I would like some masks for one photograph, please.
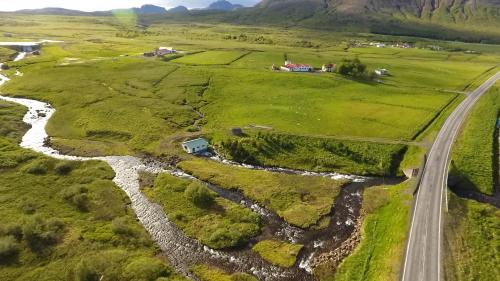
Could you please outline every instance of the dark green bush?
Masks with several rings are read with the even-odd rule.
[[[65,189],[62,193],[63,198],[69,203],[76,207],[80,211],[84,212],[89,210],[89,202],[90,202],[87,192],[88,194],[88,189],[84,186],[80,185],[76,185]]]
[[[19,246],[14,237],[10,236],[6,236],[4,237],[0,237],[0,264],[4,264],[10,262],[18,256],[20,249],[19,251]]]
[[[56,164],[54,168],[57,174],[58,173],[60,175],[66,175],[68,174],[72,171],[73,167],[73,162],[65,161],[57,164]]]
[[[62,236],[64,228],[64,224],[60,221],[54,218],[46,220],[39,216],[35,216],[30,219],[24,224],[23,229],[23,235],[28,245],[32,250],[37,251],[54,244],[58,242],[58,241]]]
[[[167,277],[172,274],[171,270],[163,263],[157,259],[151,258],[142,257],[134,260],[127,265],[124,269],[123,275],[125,280],[136,281],[154,281],[161,277]]]
[[[204,186],[196,182],[191,182],[184,192],[185,197],[196,205],[200,207],[206,208],[211,206],[212,205],[214,201],[214,197],[212,193]]]
[[[121,217],[113,219],[112,224],[112,231],[117,234],[122,235],[134,236],[135,233],[133,228],[130,226],[125,217]]]
[[[30,163],[26,166],[25,165],[24,171],[30,174],[39,175],[43,175],[47,173],[48,171],[48,167],[46,162],[45,161],[37,160]]]

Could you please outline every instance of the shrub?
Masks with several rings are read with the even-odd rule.
[[[26,241],[31,249],[36,251],[45,248],[45,247],[56,243],[60,238],[64,229],[64,224],[60,221],[56,219],[50,219],[46,221],[40,216],[35,216],[25,223],[23,227],[23,234]]]
[[[20,241],[22,238],[22,227],[18,224],[7,224],[9,225],[2,226],[0,229],[0,236],[10,236],[14,237],[17,241]]]
[[[122,235],[129,235],[133,236],[134,235],[134,231],[133,228],[131,228],[127,221],[125,217],[121,217],[113,219],[112,224],[112,231],[117,234]]]
[[[0,264],[4,264],[9,262],[16,258],[19,253],[19,246],[14,237],[10,236],[5,236],[7,237],[0,237]]]
[[[29,201],[25,200],[21,201],[19,208],[24,214],[32,214],[36,212],[36,208],[35,204]]]
[[[214,197],[212,193],[204,186],[196,182],[191,182],[184,192],[184,196],[196,205],[200,207],[206,208],[211,206],[212,205],[214,201]]]
[[[126,280],[154,281],[161,277],[168,277],[172,273],[168,267],[163,263],[157,259],[151,258],[141,257],[134,260],[127,265],[124,269],[123,274]]]
[[[83,260],[78,263],[78,264],[76,268],[76,280],[79,281],[99,281],[100,279],[100,274],[91,266],[86,262]]]
[[[43,175],[47,173],[48,171],[48,167],[45,161],[34,161],[32,162],[26,166],[25,165],[24,171],[30,174],[39,175]]]
[[[62,175],[66,175],[70,173],[72,171],[73,167],[73,163],[68,161],[64,161],[66,162],[61,162],[57,164],[56,165],[54,168],[57,174]]]
[[[210,235],[209,240],[210,244],[214,246],[213,247],[217,248],[228,247],[232,247],[240,245],[242,241],[242,237],[241,233],[238,232],[230,229],[223,228],[219,228]]]
[[[63,189],[62,195],[65,200],[69,203],[76,207],[79,210],[83,212],[88,211],[89,207],[89,198],[87,194],[88,190],[85,186],[79,185],[75,185],[77,186],[72,186],[64,190]]]

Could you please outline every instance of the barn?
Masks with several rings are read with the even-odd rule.
[[[182,143],[182,147],[186,152],[191,154],[196,153],[205,152],[208,148],[208,141],[202,138],[198,138],[191,140],[185,141]]]

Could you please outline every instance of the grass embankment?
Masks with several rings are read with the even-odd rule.
[[[333,280],[338,281],[349,280],[371,280],[376,281],[397,280],[399,276],[399,272],[403,258],[404,248],[409,221],[409,213],[411,205],[412,196],[409,188],[412,184],[411,180],[395,186],[381,186],[366,189],[364,193],[363,205],[362,207],[366,215],[361,230],[362,237],[360,243],[352,254],[342,262],[334,275],[329,273],[327,264],[323,267],[318,269],[317,274],[324,280]]]
[[[18,147],[18,143],[25,127],[21,121],[26,108],[0,102],[0,216],[2,220],[0,227],[0,275],[3,280],[152,280],[163,277],[167,280],[185,280],[172,272],[163,259],[155,257],[158,251],[147,233],[137,221],[133,210],[128,207],[130,202],[126,196],[111,180],[114,176],[113,170],[104,163],[95,161],[81,162],[68,162],[51,159]]]
[[[294,244],[272,240],[264,240],[256,244],[252,249],[259,254],[263,258],[269,262],[275,265],[283,267],[290,267],[294,265],[296,261],[297,256],[304,245]]]
[[[7,48],[0,47],[0,63],[4,63],[11,59],[16,53],[15,51]]]
[[[265,171],[235,167],[211,161],[200,159],[194,159],[181,162],[177,165],[182,169],[200,179],[214,184],[224,188],[239,190],[247,197],[257,202],[274,211],[288,222],[299,227],[306,228],[314,224],[323,216],[329,213],[336,197],[339,193],[343,182],[320,177],[311,177],[273,173]]]
[[[397,175],[399,164],[405,149],[405,145],[391,144],[382,144],[370,142],[337,140],[333,139],[295,136],[266,133],[259,133],[246,136],[245,137],[224,139],[219,142],[217,146],[218,151],[228,158],[239,162],[263,166],[271,166],[321,172],[328,171],[362,175]]]
[[[169,219],[173,222],[189,236],[199,240],[204,244],[212,248],[217,249],[236,247],[246,244],[249,239],[257,235],[260,231],[260,217],[255,213],[250,210],[217,196],[205,186],[197,181],[178,178],[168,174],[161,174],[156,179],[152,187],[143,189],[149,198],[158,203],[163,207]]]
[[[474,280],[491,280],[492,276],[500,276],[499,266],[500,262],[500,211],[496,208],[489,205],[458,197],[449,191],[448,211],[445,221],[445,240],[446,258],[445,267],[446,279],[451,281]],[[453,161],[450,173],[459,179],[458,188],[469,189],[492,195],[495,191],[495,179],[498,175],[498,150],[497,142],[498,135],[494,132],[500,106],[500,89],[497,85],[484,95],[474,108],[457,140],[452,155]]]
[[[243,273],[239,273],[229,274],[218,268],[205,265],[196,265],[191,269],[195,274],[202,281],[257,281],[257,278],[249,274]]]
[[[446,280],[453,281],[476,280],[492,280],[496,278],[495,276],[500,276],[500,241],[500,210],[487,204],[483,204],[470,200],[460,198],[450,192],[449,195],[448,212],[446,216],[444,229],[445,241],[445,268]]]
[[[455,176],[460,180],[459,187],[465,189],[472,189],[490,195],[494,193],[495,178],[499,174],[493,170],[498,168],[498,159],[494,159],[496,154],[493,150],[499,148],[494,146],[498,141],[495,132],[496,125],[499,114],[500,104],[500,87],[496,86],[488,91],[475,106],[455,144],[453,149],[452,156],[451,174]]]

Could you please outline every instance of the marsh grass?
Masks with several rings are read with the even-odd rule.
[[[346,182],[333,180],[327,178],[275,173],[266,171],[241,168],[202,159],[194,159],[181,162],[177,165],[185,171],[204,181],[217,185],[223,188],[237,190],[241,192],[249,198],[274,211],[289,223],[303,228],[307,228],[313,225],[323,216],[330,212],[335,199],[340,192],[341,187]]]

